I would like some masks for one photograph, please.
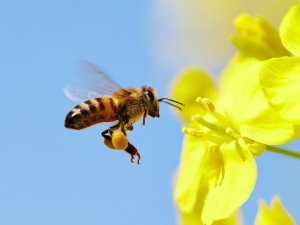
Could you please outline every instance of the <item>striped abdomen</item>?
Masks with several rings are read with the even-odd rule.
[[[95,98],[81,103],[73,108],[67,115],[65,121],[65,127],[74,129],[78,130],[83,129],[98,123],[105,122],[109,122],[117,120],[117,102],[112,98],[106,97]]]

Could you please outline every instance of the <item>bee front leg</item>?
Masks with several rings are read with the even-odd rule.
[[[148,113],[147,110],[144,110],[143,118],[143,122],[142,125],[145,125],[145,121]]]
[[[136,148],[130,143],[128,143],[128,147],[124,150],[131,155],[131,163],[135,162],[133,161],[135,156],[136,155],[138,159],[137,162],[137,164],[140,164],[141,155],[140,154]]]

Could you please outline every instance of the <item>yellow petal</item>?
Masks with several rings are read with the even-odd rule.
[[[179,217],[180,223],[182,225],[203,225],[202,221],[201,220],[201,214],[199,213],[180,213],[180,219]]]
[[[236,28],[238,32],[237,36],[232,36],[231,39],[233,43],[239,50],[243,55],[255,57],[262,59],[267,59],[273,57],[277,57],[285,55],[289,55],[289,53],[283,46],[279,37],[278,31],[266,20],[262,17],[256,17],[245,14],[241,14],[235,19],[234,23]]]
[[[266,145],[277,145],[286,143],[293,140],[295,138],[294,131],[294,127],[292,123],[282,119],[281,120],[279,116],[275,111],[271,109],[265,111],[260,114],[255,116],[252,120],[245,121],[239,126],[241,136],[244,136],[256,141],[262,143]]]
[[[201,220],[201,215],[196,213],[191,213],[187,214],[183,213],[180,213],[180,224],[183,225],[203,225],[202,221]],[[214,222],[212,225],[242,225],[243,223],[242,217],[239,211],[238,213],[235,213],[231,216],[228,218]]]
[[[283,45],[292,53],[295,55],[300,56],[300,28],[299,30],[300,22],[300,3],[299,3],[290,8],[290,9],[286,15],[283,19],[280,26],[279,30]]]
[[[209,74],[199,69],[194,68],[186,69],[179,73],[173,82],[171,93],[171,98],[172,98],[185,104],[182,111],[177,111],[180,115],[186,122],[190,121],[192,116],[198,112],[199,107],[195,100],[198,97],[206,97],[211,99],[215,99],[215,90],[213,82]]]
[[[199,183],[204,182],[205,177],[203,176],[203,172],[202,168],[209,152],[206,145],[207,145],[202,139],[187,135],[184,140],[183,149],[179,170],[177,176],[175,187],[175,191],[174,196],[175,196],[175,200],[178,205],[179,210],[184,213],[191,213],[197,211],[200,213],[202,207],[203,201],[203,197],[205,193],[205,187],[201,187]]]
[[[259,73],[262,63],[263,62],[255,58],[236,56],[223,73],[220,88],[220,96],[218,99],[217,106],[219,106],[225,115],[231,119],[232,125],[240,134],[258,142],[263,143],[268,145],[285,143],[292,139],[294,133],[293,129],[293,125],[289,122],[282,119],[276,110],[271,107],[270,106],[261,89],[259,77]]]
[[[233,121],[237,121],[239,123],[258,114],[263,111],[268,107],[267,101],[263,102],[264,98],[263,94],[260,90],[259,86],[258,73],[261,63],[261,61],[255,58],[246,57],[242,57],[238,55],[233,58],[223,72],[221,76],[219,96],[217,104],[217,108],[218,107],[225,112],[224,113],[231,117]]]
[[[266,97],[271,105],[286,119],[298,124],[300,124],[300,106],[299,101],[300,97],[300,93],[299,89],[300,85],[300,57],[283,57],[271,59],[265,62],[260,72],[260,78],[262,89]]]
[[[269,207],[262,201],[260,203],[260,208],[258,213],[256,217],[255,225],[296,225],[296,224],[292,218],[286,211],[281,204],[279,198],[278,199],[277,197],[273,199],[272,205],[273,206]]]
[[[247,145],[243,139],[239,139],[239,142],[233,141],[229,143],[225,143],[220,146],[220,150],[222,158],[222,162],[219,166],[220,171],[220,175],[217,180],[213,180],[213,178],[209,184],[208,191],[203,207],[202,218],[203,223],[209,225],[213,223],[214,221],[226,218],[233,214],[249,197],[253,190],[256,182],[256,162]]]

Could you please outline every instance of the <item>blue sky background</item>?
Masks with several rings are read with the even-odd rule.
[[[130,0],[126,1],[57,1],[30,1],[2,1],[0,9],[0,71],[1,83],[0,94],[2,102],[1,111],[2,123],[0,129],[1,139],[0,158],[0,225],[117,225],[157,225],[176,224],[176,213],[172,198],[172,181],[179,162],[182,141],[181,126],[167,105],[161,105],[161,117],[157,119],[147,119],[145,128],[139,123],[135,125],[135,131],[129,134],[130,141],[139,149],[142,156],[141,165],[131,164],[129,156],[123,152],[107,150],[99,133],[107,128],[109,124],[102,124],[80,132],[65,129],[63,125],[65,116],[74,104],[63,95],[62,89],[66,84],[78,82],[78,61],[83,60],[93,62],[105,70],[122,86],[140,86],[146,84],[154,86],[161,97],[167,96],[169,78],[180,68],[159,69],[154,62],[151,37],[150,32],[155,32],[155,27],[149,27],[151,1]],[[300,169],[300,161],[268,153],[257,159],[259,174],[257,186],[251,198],[244,206],[244,214],[248,225],[252,224],[257,210],[257,200],[264,197],[269,203],[271,196],[279,194],[286,207],[296,219],[300,222],[300,185],[297,174]],[[288,147],[299,150],[299,142]]]

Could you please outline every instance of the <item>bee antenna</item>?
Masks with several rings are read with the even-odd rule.
[[[159,102],[163,102],[176,108],[180,110],[182,110],[182,108],[181,108],[177,105],[173,104],[176,103],[180,105],[185,106],[184,104],[175,100],[167,98],[162,98],[158,99]]]
[[[165,102],[166,104],[166,101],[170,101],[181,105],[184,106],[186,106],[184,104],[178,101],[172,99],[166,98],[161,98],[157,100],[160,102]]]

